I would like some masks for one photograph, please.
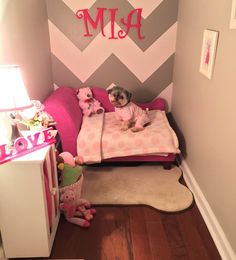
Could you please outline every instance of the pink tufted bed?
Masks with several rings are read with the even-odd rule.
[[[61,87],[56,90],[44,101],[45,109],[47,112],[51,114],[56,122],[56,127],[58,131],[62,144],[63,151],[67,151],[76,156],[84,146],[80,146],[77,139],[80,132],[86,132],[83,128],[88,119],[83,117],[76,94],[76,89],[69,87]],[[176,154],[179,153],[178,146],[178,141],[175,141],[175,145],[176,151],[167,153],[149,153],[123,156],[121,155],[109,158],[101,158],[101,162],[162,162],[165,168],[170,168],[176,157]],[[109,101],[106,90],[98,87],[91,87],[93,93],[93,97],[99,101],[105,110],[105,115],[109,115],[108,119],[113,117],[111,112],[114,112],[114,108]],[[136,103],[144,109],[148,108],[152,112],[151,110],[156,110],[165,115],[164,111],[165,109],[165,103],[164,99],[158,98],[153,101],[148,103]],[[144,144],[147,137],[147,132],[145,136],[140,136]],[[136,133],[132,133],[133,135],[132,139],[136,138]],[[173,129],[169,126],[172,133],[174,135]],[[92,129],[96,129],[97,127],[93,125]],[[136,143],[140,146],[140,141]],[[168,124],[167,118],[165,123]],[[146,129],[141,132],[145,133]]]

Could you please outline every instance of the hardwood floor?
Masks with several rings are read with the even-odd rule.
[[[62,216],[60,221],[50,259],[62,258],[67,259],[104,260],[149,260],[190,259],[203,260],[207,259],[216,260],[221,259],[203,220],[195,204],[193,204],[191,208],[182,212],[176,213],[168,213],[162,212],[147,206],[102,206],[96,207],[97,213],[89,229],[84,229],[69,223]]]

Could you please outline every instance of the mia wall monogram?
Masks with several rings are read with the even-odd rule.
[[[104,22],[103,15],[104,17],[104,12],[109,12],[110,16],[111,31],[110,32],[109,39],[124,39],[128,34],[131,28],[135,28],[137,31],[138,37],[141,41],[145,37],[141,35],[141,19],[142,9],[140,8],[135,9],[129,12],[126,19],[121,17],[120,22],[126,27],[125,31],[123,30],[119,30],[116,35],[115,32],[115,26],[116,16],[118,9],[119,8],[97,8],[97,14],[95,20],[93,20],[89,14],[88,9],[81,9],[76,12],[76,17],[79,19],[83,19],[85,28],[85,32],[84,36],[87,37],[92,37],[93,35],[89,30],[89,23],[95,31],[96,28],[97,30],[98,25],[100,25],[100,29],[103,36],[106,37],[104,30]],[[132,23],[132,18],[135,13],[137,15],[136,16],[133,20],[136,20],[136,23]]]

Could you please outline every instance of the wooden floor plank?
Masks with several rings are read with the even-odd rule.
[[[200,236],[203,243],[207,249],[208,254],[210,259],[219,260],[221,260],[221,258],[216,247],[216,246],[213,241],[209,231],[196,205],[191,209],[192,218],[194,219],[194,224]]]
[[[189,258],[189,259],[194,260],[199,260],[197,259],[206,260],[210,260],[210,258],[207,252],[207,250],[206,246],[202,240],[194,222],[194,220],[192,217],[192,212],[190,211],[184,211],[177,215],[177,217],[180,228],[181,233],[188,252]]]
[[[101,237],[100,235],[101,241],[100,240],[101,247],[101,259],[113,259],[128,260],[132,258],[130,246],[130,239],[129,224],[127,216],[127,210],[125,207],[120,210],[114,209],[114,212],[110,212],[104,215],[104,221],[103,219],[104,224],[103,229],[105,231]]]
[[[172,213],[162,213],[161,216],[162,221],[163,225],[171,250],[172,259],[189,259],[188,252],[186,247],[178,224],[177,215]]]
[[[160,213],[158,213],[156,209],[150,207],[146,207],[144,211],[146,224],[147,232],[149,238],[149,242],[152,255],[152,259],[157,260],[161,259],[160,260],[164,259],[167,260],[171,260],[171,252],[167,237],[163,226]]]
[[[148,260],[152,259],[151,251],[149,241],[148,233],[145,221],[145,217],[144,212],[142,207],[138,207],[134,206],[130,207],[129,211],[130,217],[130,230],[131,234],[132,244],[133,255],[135,260]]]

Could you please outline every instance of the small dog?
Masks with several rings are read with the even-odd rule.
[[[150,119],[149,119],[147,111],[143,110],[138,106],[132,102],[131,101],[131,93],[125,89],[119,86],[115,86],[112,88],[107,90],[109,99],[112,105],[114,106],[116,114],[117,119],[121,121],[122,125],[121,130],[125,131],[131,128],[131,131],[136,132],[143,130],[146,125],[150,123]]]

